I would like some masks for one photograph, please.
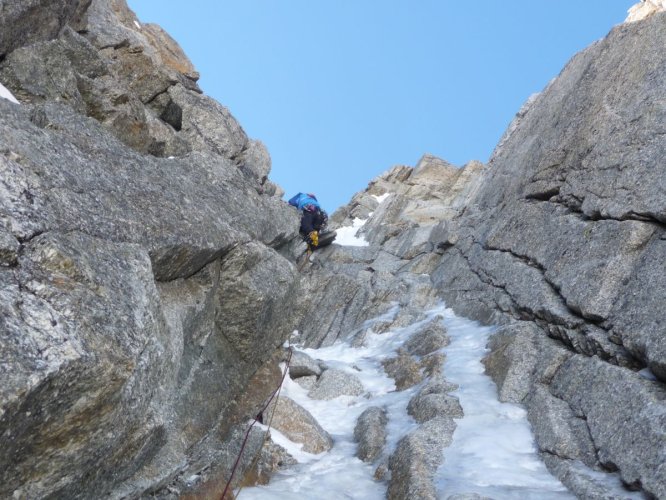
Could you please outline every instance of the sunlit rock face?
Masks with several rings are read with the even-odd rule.
[[[660,465],[664,448],[663,433],[666,428],[663,383],[666,379],[665,317],[660,297],[666,296],[666,275],[662,263],[666,254],[665,137],[666,13],[657,12],[642,21],[616,26],[607,37],[574,57],[555,80],[529,104],[484,171],[478,190],[463,214],[452,221],[453,234],[446,235],[449,245],[432,276],[447,301],[460,313],[488,322],[506,324],[505,333],[513,330],[517,322],[531,321],[537,329],[516,331],[513,339],[497,345],[505,359],[488,365],[502,392],[503,385],[528,380],[530,387],[506,391],[507,399],[522,401],[538,412],[569,406],[571,425],[560,426],[560,439],[573,449],[589,450],[588,431],[598,459],[596,467],[618,468],[623,480],[658,497],[666,495],[666,472]],[[576,473],[571,461],[578,455],[552,453],[552,437],[540,418],[534,417],[537,441],[550,455],[547,462],[560,477]],[[543,347],[539,336],[548,336],[558,342]],[[585,422],[587,432],[582,431],[572,418]],[[657,376],[658,382],[647,380],[642,374]]]
[[[666,10],[666,0],[642,0],[628,10],[628,16],[624,22],[634,22],[642,20],[658,12],[662,12]]]

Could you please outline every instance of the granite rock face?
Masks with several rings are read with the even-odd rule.
[[[655,13],[643,21],[617,26],[608,36],[574,57],[541,94],[529,101],[506,134],[478,182],[478,191],[465,211],[454,218],[442,240],[447,247],[432,277],[449,305],[462,314],[487,322],[505,324],[501,338],[495,339],[486,366],[499,385],[501,398],[526,403],[540,448],[564,460],[579,459],[598,469],[618,469],[623,481],[658,497],[666,495],[666,471],[657,464],[664,449],[665,324],[664,309],[659,303],[666,292],[664,268],[666,205],[663,160],[666,154],[664,88],[666,59],[661,47],[666,39],[666,13]],[[551,468],[574,485],[577,468],[556,465]],[[637,371],[647,367],[659,382],[646,382]],[[646,444],[653,431],[663,435]]]
[[[207,470],[224,482],[231,468],[225,460],[239,450],[242,433],[236,425],[256,415],[281,380],[276,353],[297,322],[290,312],[300,286],[295,266],[276,251],[296,237],[298,218],[289,206],[265,190],[271,160],[258,141],[251,141],[224,107],[202,95],[196,85],[197,73],[175,43],[158,27],[141,25],[122,0],[95,0],[78,2],[3,1],[0,36],[0,80],[15,92],[21,106],[0,98],[0,351],[0,445],[9,452],[0,457],[0,498],[136,497],[171,485],[183,491],[183,479]],[[261,448],[260,441],[243,463],[248,467]]]

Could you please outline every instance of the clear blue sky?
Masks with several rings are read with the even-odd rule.
[[[232,0],[196,0],[189,2],[157,0],[127,0],[142,22],[157,22],[179,42],[200,73],[203,91],[227,106],[250,136],[266,143],[274,163],[270,177],[290,195],[298,191],[314,192],[329,212],[343,204],[377,175],[397,164],[414,165],[423,153],[432,153],[460,166],[473,158],[486,162],[509,122],[529,95],[542,89],[574,54],[607,34],[611,27],[624,21],[627,9],[639,0]]]

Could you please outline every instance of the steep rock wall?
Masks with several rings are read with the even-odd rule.
[[[296,325],[290,306],[302,295],[295,266],[277,252],[297,236],[297,213],[275,195],[277,187],[267,180],[271,160],[262,144],[249,138],[225,108],[200,92],[194,80],[199,76],[175,43],[157,27],[141,25],[122,0],[97,0],[77,2],[3,2],[0,79],[22,103],[18,106],[0,98],[0,356],[0,498],[68,498],[137,497],[217,464],[221,478],[227,476],[243,437],[238,424],[252,417],[278,382],[276,351]],[[262,441],[254,438],[254,453]]]
[[[520,113],[482,175],[478,192],[460,215],[453,220],[446,241],[456,243],[446,250],[432,277],[448,303],[461,313],[488,322],[505,324],[503,337],[496,339],[488,367],[505,399],[527,404],[540,447],[548,456],[547,463],[562,477],[575,476],[574,459],[608,470],[619,469],[624,481],[659,497],[666,496],[665,441],[666,321],[662,304],[666,292],[665,254],[666,190],[664,164],[666,153],[666,86],[666,58],[662,49],[666,40],[666,13],[657,13],[640,22],[618,26],[605,38],[573,58],[558,77]],[[647,380],[638,372],[647,367],[660,381]],[[553,445],[557,441],[578,444],[566,452]],[[543,422],[543,408],[551,408],[549,424]],[[543,345],[544,335],[557,340]],[[533,326],[517,328],[526,322]]]

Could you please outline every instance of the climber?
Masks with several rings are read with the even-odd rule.
[[[299,193],[289,200],[289,204],[297,208],[301,213],[300,229],[299,231],[303,239],[308,245],[308,249],[311,251],[329,244],[335,239],[336,231],[326,231],[326,227],[328,219],[326,212],[321,208],[315,194]]]

